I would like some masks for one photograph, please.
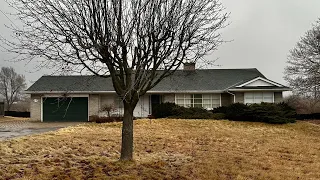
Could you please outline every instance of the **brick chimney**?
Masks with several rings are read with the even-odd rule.
[[[191,63],[184,63],[184,70],[189,71],[194,71],[195,69],[195,63],[193,62]]]

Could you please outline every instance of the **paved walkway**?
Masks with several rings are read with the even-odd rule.
[[[50,131],[54,131],[58,129],[70,126],[73,126],[84,123],[82,122],[59,122],[49,123],[35,122],[29,121],[23,120],[25,121],[10,121],[0,122],[0,140],[10,139],[11,138],[28,135],[41,133]]]

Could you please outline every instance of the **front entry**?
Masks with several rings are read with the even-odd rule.
[[[150,97],[151,105],[151,112],[153,115],[153,107],[154,107],[159,104],[161,104],[162,101],[161,96],[162,95],[153,94],[155,95],[151,95]]]

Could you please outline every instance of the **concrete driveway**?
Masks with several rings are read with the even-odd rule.
[[[70,126],[74,126],[79,124],[83,124],[83,122],[61,122],[45,123],[28,121],[26,120],[20,121],[14,120],[16,121],[7,121],[1,122],[0,120],[0,140],[10,139],[11,138],[23,136],[28,135],[41,133],[50,131],[54,131],[58,129]]]

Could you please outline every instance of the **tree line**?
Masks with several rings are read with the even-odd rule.
[[[22,99],[22,94],[26,87],[25,76],[17,73],[14,69],[13,67],[1,67],[0,74],[0,96],[2,96],[3,100],[5,103],[5,109],[6,111],[10,111],[13,104],[18,101]]]

